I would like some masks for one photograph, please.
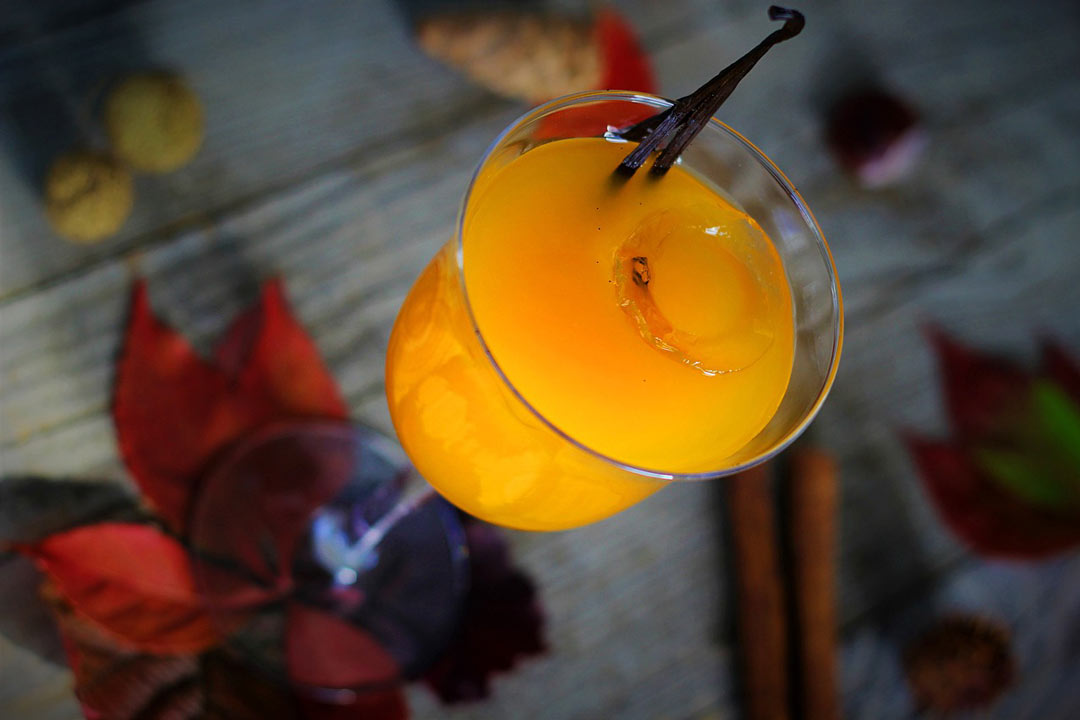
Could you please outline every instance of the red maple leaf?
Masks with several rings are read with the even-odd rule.
[[[390,685],[400,677],[400,669],[396,661],[371,634],[360,628],[344,623],[333,615],[297,602],[291,602],[287,611],[286,655],[289,675],[294,681],[318,687],[369,687]]]
[[[173,530],[182,532],[186,525],[190,496],[196,477],[216,454],[251,430],[276,420],[295,418],[346,418],[346,406],[313,343],[289,311],[280,281],[274,280],[266,284],[259,307],[242,315],[227,332],[211,362],[197,356],[185,339],[152,315],[145,283],[140,280],[135,286],[127,334],[115,384],[113,411],[120,451],[139,488]]]
[[[982,438],[1007,432],[1012,418],[1022,410],[1032,378],[1021,369],[998,357],[978,353],[956,341],[939,328],[931,327],[927,331],[938,357],[946,407],[953,429],[960,438]]]
[[[152,654],[117,644],[112,636],[74,610],[54,581],[46,581],[42,587],[42,596],[48,602],[57,620],[71,669],[75,677],[75,692],[87,720],[109,720],[113,718],[136,717],[141,710],[156,702],[161,707],[172,705],[173,698],[158,697],[177,690],[176,699],[180,706],[187,706],[190,700],[187,693],[190,682],[198,673],[198,656],[191,654],[162,653]]]
[[[123,718],[174,718],[179,720],[400,720],[408,715],[402,694],[396,690],[365,693],[333,705],[298,696],[287,687],[236,659],[226,651],[215,649],[201,655],[165,653],[148,653],[118,646],[108,636],[76,614],[53,585],[47,583],[43,593],[54,610],[75,677],[75,690],[85,717],[91,720],[111,720]]]
[[[977,466],[964,448],[950,443],[911,438],[907,444],[920,470],[924,484],[940,515],[952,532],[975,551],[987,556],[1014,559],[1037,558],[1066,550],[1080,542],[1080,523],[1077,519],[1041,510],[1022,503],[992,482]]]
[[[660,109],[647,105],[616,100],[592,102],[586,105],[564,109],[541,119],[534,133],[536,139],[542,140],[584,137],[596,137],[605,133],[609,128],[625,128],[659,113]]]
[[[594,26],[594,30],[603,60],[603,75],[599,89],[639,91],[651,93],[655,91],[656,84],[651,66],[630,24],[612,8],[606,7],[599,11]]]
[[[341,423],[309,422],[274,423],[248,435],[230,450],[223,462],[202,476],[199,492],[192,505],[188,527],[188,541],[199,553],[195,563],[202,587],[215,611],[271,603],[291,588],[294,550],[309,525],[311,513],[336,495],[344,487],[353,472],[358,450],[350,427]],[[245,571],[240,575],[220,559],[228,559]]]
[[[649,93],[656,93],[656,83],[650,62],[628,22],[611,7],[600,9],[592,29],[602,56],[603,74],[598,90],[618,90]],[[592,103],[562,110],[541,120],[535,131],[536,139],[547,139],[600,136],[610,127],[619,128],[627,127],[656,114],[659,110],[648,105],[619,101]]]
[[[910,436],[907,443],[928,494],[943,521],[958,538],[975,551],[986,556],[1017,559],[1037,559],[1080,545],[1080,371],[1060,346],[1046,343],[1042,371],[1035,375],[1003,359],[977,352],[934,328],[929,333],[939,359],[947,413],[955,436],[947,442]]]
[[[333,498],[349,480],[359,453],[350,426],[342,423],[346,408],[313,343],[289,311],[280,282],[267,283],[259,305],[242,314],[230,327],[209,361],[197,356],[185,340],[152,315],[144,282],[136,283],[124,350],[117,375],[113,409],[121,451],[140,489],[176,535],[145,522],[89,524],[14,546],[34,559],[49,578],[45,593],[53,605],[76,679],[76,690],[87,718],[150,717],[309,720],[400,720],[408,716],[397,663],[365,629],[294,598],[293,556],[314,510]],[[521,657],[543,650],[542,617],[531,580],[509,564],[508,548],[495,529],[476,522],[468,527],[474,579],[462,632],[427,681],[448,701],[486,695],[489,675],[509,669]],[[252,670],[219,645],[224,636],[258,624],[270,612],[281,622],[281,666],[293,684],[313,690],[297,692]],[[324,703],[318,688],[352,688]],[[257,443],[261,452],[246,453],[249,443]]]
[[[395,688],[343,694],[332,703],[317,700],[294,690],[233,657],[228,651],[217,649],[201,654],[149,653],[118,646],[106,635],[75,613],[55,589],[47,586],[45,593],[55,612],[75,678],[75,691],[87,720],[117,720],[121,718],[172,718],[184,720],[403,720],[409,715],[403,694]]]
[[[259,305],[238,316],[216,348],[211,362],[196,355],[186,341],[152,314],[145,284],[139,280],[134,289],[130,321],[116,381],[113,410],[121,451],[142,493],[181,538],[176,539],[148,524],[92,524],[17,547],[35,559],[47,575],[86,718],[145,716],[309,719],[358,717],[392,720],[408,717],[404,697],[397,688],[358,693],[346,703],[329,704],[290,695],[215,649],[223,631],[242,626],[248,614],[288,597],[292,552],[312,512],[345,484],[355,451],[347,428],[321,444],[310,436],[258,456],[257,467],[233,464],[228,478],[206,472],[218,457],[258,431],[273,433],[282,420],[342,420],[346,407],[314,344],[289,311],[280,281],[266,284]],[[286,639],[294,682],[347,685],[369,680],[374,672],[384,683],[397,679],[397,667],[370,662],[381,650],[370,636],[358,643],[362,631],[334,616],[288,601]],[[248,511],[203,519],[194,556],[187,536],[195,489],[201,487],[200,502],[214,508],[214,494],[242,495]],[[193,556],[203,584],[197,589],[193,576]],[[268,531],[271,555],[262,543]]]
[[[163,653],[197,653],[217,643],[219,639],[202,597],[195,586],[188,554],[180,543],[152,526],[135,524],[102,523],[55,534],[36,544],[21,547],[53,581],[57,590],[70,604],[74,612],[122,643],[150,652]]]

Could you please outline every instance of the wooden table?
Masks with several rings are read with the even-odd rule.
[[[416,51],[399,8],[384,0],[338,3],[95,0],[36,13],[27,3],[0,13],[0,467],[3,472],[124,478],[106,405],[134,267],[149,280],[154,306],[205,350],[267,275],[282,274],[292,300],[339,380],[355,417],[389,431],[381,367],[390,324],[412,280],[448,234],[471,169],[492,137],[524,108],[491,96]],[[1044,3],[820,0],[804,7],[810,21],[803,37],[774,51],[735,94],[721,116],[765,150],[799,186],[829,238],[842,279],[848,323],[842,371],[812,434],[840,459],[844,479],[840,592],[844,639],[842,678],[846,715],[853,718],[903,718],[913,712],[898,669],[897,642],[941,608],[968,607],[1002,618],[1016,633],[1022,674],[1018,686],[985,718],[1080,718],[1080,555],[1029,566],[987,563],[965,553],[938,523],[897,435],[902,428],[944,432],[937,375],[919,325],[932,319],[974,344],[1031,361],[1037,333],[1049,333],[1080,354],[1080,6],[1068,0]],[[716,484],[692,484],[667,490],[612,520],[568,533],[512,535],[518,558],[539,581],[550,620],[551,654],[499,679],[491,701],[450,711],[418,689],[409,696],[417,718],[733,718],[732,647],[728,637]],[[67,244],[48,230],[37,199],[41,173],[51,157],[71,145],[101,143],[94,107],[104,83],[126,70],[162,66],[181,69],[206,103],[208,136],[194,163],[171,176],[138,178],[136,212],[117,237],[89,248]],[[912,178],[890,190],[864,191],[840,174],[821,144],[821,111],[831,94],[860,77],[874,77],[918,105],[931,146]],[[681,95],[763,36],[765,4],[743,0],[619,0],[651,52],[665,95]],[[0,718],[76,718],[67,672],[0,638]]]

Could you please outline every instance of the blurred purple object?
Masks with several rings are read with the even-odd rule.
[[[901,99],[881,89],[863,89],[845,95],[832,106],[827,117],[826,141],[840,165],[866,187],[875,188],[889,185],[903,178],[912,168],[926,146],[926,136],[919,124],[916,112]]]

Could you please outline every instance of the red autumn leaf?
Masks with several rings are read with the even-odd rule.
[[[535,138],[539,140],[584,137],[597,137],[605,133],[609,128],[625,128],[660,112],[659,108],[623,101],[604,101],[582,106],[569,108],[541,119],[534,133]]]
[[[247,432],[275,420],[303,417],[345,418],[345,404],[309,337],[289,312],[279,280],[266,284],[258,311],[249,311],[230,329],[216,355],[217,365],[198,357],[187,342],[153,315],[144,281],[139,281],[134,288],[130,320],[115,385],[113,412],[121,452],[139,487],[173,529],[185,529],[192,481],[212,457]]]
[[[613,8],[605,7],[598,13],[594,29],[602,55],[604,71],[600,89],[625,90],[651,93],[655,92],[656,84],[650,64],[631,27]]]
[[[262,421],[301,417],[314,417],[342,420],[347,417],[347,408],[334,379],[325,366],[312,340],[292,314],[287,302],[282,281],[278,277],[264,285],[262,299],[262,326],[252,346],[251,355],[240,376],[240,385],[253,397],[263,396],[268,405],[268,417]]]
[[[185,340],[155,318],[150,309],[146,285],[140,281],[135,286],[125,346],[116,381],[113,412],[121,453],[141,489],[173,527],[183,527],[190,479],[211,453],[236,434],[243,421],[236,408],[219,400],[227,396],[227,378],[198,358]]]
[[[965,449],[951,444],[910,437],[908,446],[920,470],[925,485],[942,519],[956,536],[977,552],[986,556],[1017,559],[1046,557],[1080,543],[1080,524],[1075,519],[1022,503],[985,476]]]
[[[88,720],[105,720],[134,717],[153,700],[159,683],[169,687],[175,683],[188,680],[197,671],[197,661],[194,655],[149,655],[118,646],[104,634],[75,615],[59,596],[55,596],[52,602],[74,677],[74,692],[80,704],[83,715]]]
[[[1080,367],[1066,352],[1062,346],[1050,340],[1045,340],[1042,347],[1042,362],[1044,375],[1059,386],[1078,404],[1080,404]]]
[[[604,72],[600,89],[625,90],[652,93],[656,90],[654,77],[646,55],[639,45],[629,24],[612,8],[604,8],[598,14],[593,30],[602,53]],[[534,133],[537,139],[546,139],[600,136],[610,127],[625,128],[656,114],[660,110],[646,105],[615,101],[595,103],[563,110],[557,114],[543,118]]]
[[[260,673],[221,650],[214,650],[202,655],[149,655],[118,646],[106,635],[77,616],[57,593],[46,588],[45,594],[54,610],[69,652],[70,664],[75,674],[75,690],[88,720],[105,720],[167,718],[214,720],[406,720],[408,712],[403,694],[397,689],[361,692],[336,704],[321,703],[302,694],[298,698],[285,686]]]
[[[292,601],[287,610],[285,646],[289,678],[295,682],[315,687],[342,688],[391,685],[401,679],[399,665],[372,634],[329,613]]]
[[[949,337],[940,328],[930,328],[928,333],[937,354],[942,374],[946,408],[954,430],[961,439],[987,439],[1009,431],[1013,417],[1023,410],[1030,385],[1030,377],[1020,369],[998,358],[977,353]]]
[[[234,319],[213,349],[213,363],[230,378],[234,380],[239,377],[251,353],[261,328],[262,307],[261,303],[244,311]]]
[[[593,29],[602,56],[603,74],[599,89],[619,90],[652,93],[656,92],[656,84],[648,57],[638,42],[631,26],[613,8],[603,8],[597,15]],[[610,127],[625,128],[656,114],[659,110],[649,106],[624,102],[600,102],[561,110],[557,115],[542,118],[534,134],[537,139],[546,139],[600,136]]]
[[[909,443],[928,491],[944,521],[972,550],[995,557],[1037,558],[1060,552],[1080,542],[1080,520],[1076,504],[1080,487],[1080,405],[1072,400],[1067,389],[1077,379],[1076,367],[1062,350],[1049,343],[1045,346],[1043,379],[1001,359],[971,350],[934,328],[929,332],[940,361],[946,404],[956,437],[951,443],[932,443],[919,440]]]
[[[90,720],[148,720],[152,718],[176,718],[184,720],[299,720],[298,703],[285,687],[256,672],[218,649],[202,655],[180,654],[146,654],[116,645],[111,638],[76,615],[55,589],[46,585],[43,594],[52,607],[68,649],[70,663],[75,676],[75,692],[82,705],[84,716]]]
[[[52,535],[37,544],[18,547],[35,559],[77,613],[137,649],[155,652],[197,652],[211,646],[219,639],[191,577],[191,565],[184,547],[156,528],[144,525],[104,524],[83,527]]]
[[[203,717],[204,698],[199,679],[198,657],[193,655],[161,655],[117,653],[111,656],[96,654],[94,668],[77,678],[76,693],[86,717],[107,720],[123,718],[151,718],[166,717],[192,720]]]
[[[295,546],[308,528],[313,511],[334,497],[353,475],[358,451],[351,425],[307,421],[274,424],[245,438],[202,480],[191,517],[189,541],[201,554],[195,563],[201,586],[218,619],[222,619],[221,611],[254,606],[273,600],[290,587]]]
[[[199,662],[197,656],[189,654],[147,654],[116,643],[115,639],[76,613],[54,584],[46,580],[42,587],[42,596],[51,607],[58,623],[75,679],[75,692],[86,720],[109,720],[174,717],[183,720],[202,717],[202,693],[198,681]]]
[[[296,696],[284,683],[276,682],[220,649],[200,655],[149,655],[117,646],[106,636],[74,614],[61,598],[54,595],[53,604],[69,653],[71,666],[75,674],[75,691],[89,720],[143,719],[169,717],[210,720],[404,720],[409,715],[402,691],[396,688],[348,693],[333,704],[311,699],[303,690]],[[336,633],[341,629],[328,623],[324,628]]]
[[[298,720],[303,717],[300,708],[301,703],[285,686],[254,670],[248,665],[238,661],[223,651],[214,651],[202,656],[201,661],[202,682],[205,689],[206,720]]]
[[[425,675],[425,681],[441,700],[448,703],[478,700],[489,696],[491,676],[510,670],[521,659],[544,652],[543,626],[544,620],[534,585],[528,576],[512,566],[506,541],[498,529],[481,521],[467,520],[465,525],[470,555],[470,584],[458,637]]]
[[[218,638],[203,601],[195,588],[187,552],[179,543],[152,526],[114,523],[107,523],[82,527],[53,535],[34,545],[20,546],[52,580],[58,591],[80,616],[137,649],[161,653],[198,652],[216,643]]]

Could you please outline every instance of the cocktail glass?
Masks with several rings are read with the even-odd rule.
[[[464,195],[455,234],[428,265],[408,295],[395,324],[387,356],[386,383],[389,406],[398,438],[422,476],[444,497],[467,512],[494,523],[526,530],[562,530],[601,520],[649,496],[671,482],[715,478],[744,470],[779,453],[799,436],[818,412],[835,377],[843,336],[842,301],[833,260],[817,222],[800,194],[774,163],[739,133],[714,118],[683,154],[680,166],[714,187],[756,221],[772,241],[780,257],[791,293],[795,336],[794,361],[788,386],[772,419],[749,442],[705,472],[679,473],[668,468],[637,466],[606,455],[580,441],[536,410],[533,400],[519,391],[492,354],[472,310],[465,269],[466,218],[472,201],[492,182],[497,170],[543,144],[565,138],[606,136],[615,141],[619,129],[671,107],[671,101],[640,93],[596,92],[566,96],[533,109],[511,124],[488,148]]]
[[[769,236],[780,257],[791,295],[795,335],[792,374],[774,416],[758,434],[712,469],[691,474],[625,463],[589,447],[540,414],[497,363],[473,314],[465,276],[464,227],[469,204],[501,167],[544,143],[574,137],[616,136],[618,129],[670,107],[669,101],[642,94],[607,92],[568,96],[534,109],[510,125],[488,149],[462,201],[457,232],[424,270],[401,309],[391,337],[386,370],[387,395],[397,435],[426,485],[392,443],[368,429],[339,423],[299,422],[265,429],[234,449],[207,478],[195,503],[192,531],[201,582],[233,651],[314,700],[343,703],[417,676],[453,635],[457,612],[467,583],[464,539],[454,511],[435,491],[463,510],[490,522],[528,530],[559,530],[601,520],[645,498],[671,482],[721,477],[760,463],[784,449],[806,428],[824,401],[837,370],[843,327],[840,292],[829,250],[806,203],[778,168],[741,135],[714,119],[684,154],[681,164],[752,217]],[[325,646],[310,643],[338,620],[343,635]]]

